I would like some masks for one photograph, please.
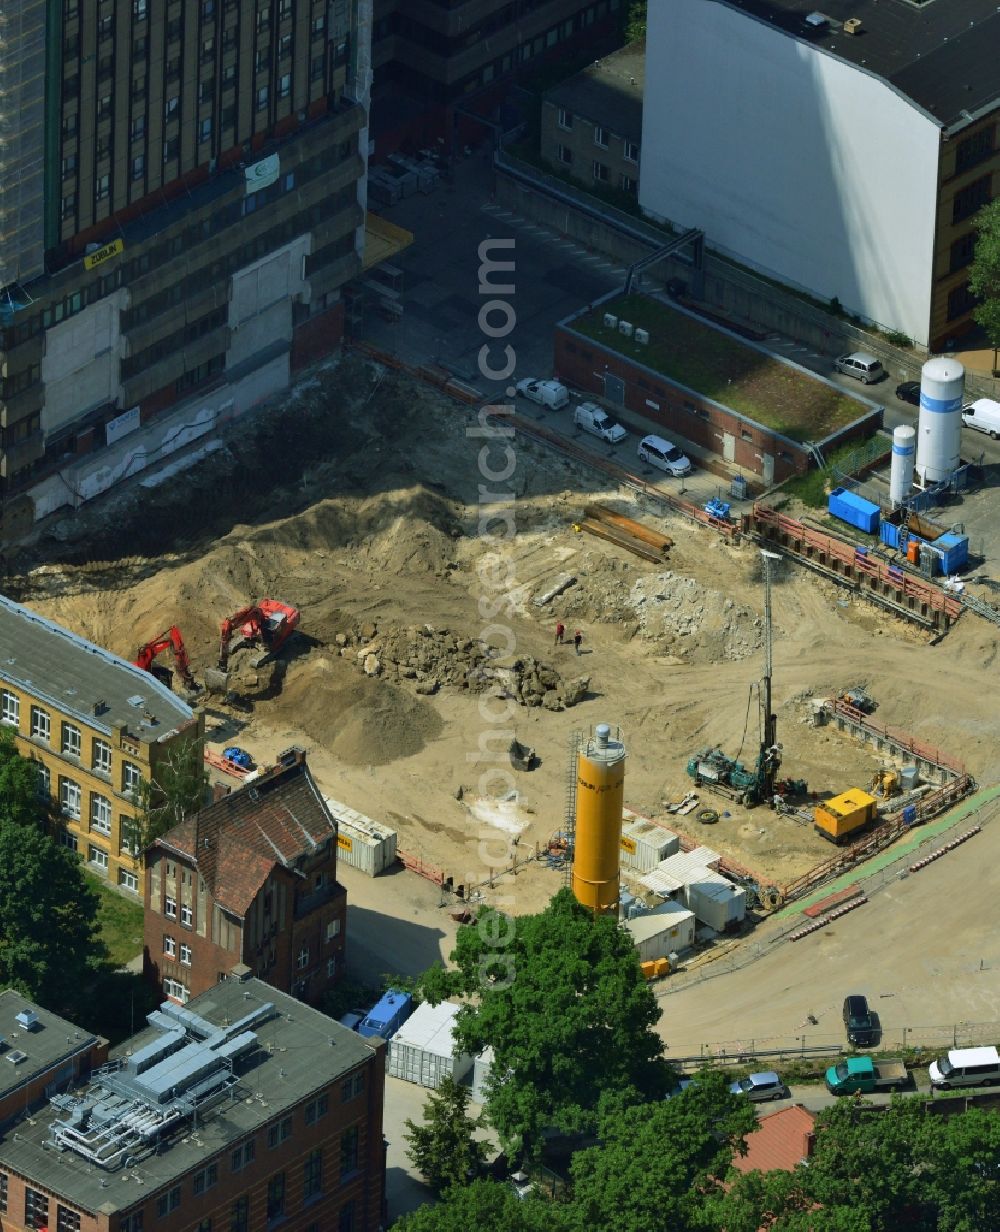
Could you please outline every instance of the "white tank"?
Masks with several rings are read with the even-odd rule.
[[[964,389],[964,367],[954,358],[936,357],[927,361],[922,368],[916,463],[916,469],[922,483],[936,482],[949,479],[959,467],[962,424],[961,414]]]
[[[891,456],[890,483],[890,501],[893,509],[906,500],[912,486],[915,457],[915,446],[916,430],[910,425],[899,425],[894,429]]]

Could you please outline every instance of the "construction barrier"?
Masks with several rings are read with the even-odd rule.
[[[977,825],[941,847],[926,857],[909,866],[909,871],[913,873],[925,867],[939,858],[962,844],[975,835],[981,832],[981,826]]]
[[[806,927],[788,935],[786,940],[794,942],[823,928],[869,901],[863,894],[821,919],[815,920]]]

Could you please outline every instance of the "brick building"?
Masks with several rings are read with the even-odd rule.
[[[0,184],[0,361],[0,539],[15,537],[54,509],[87,499],[288,385],[292,373],[317,352],[335,347],[342,333],[341,287],[362,269],[372,0],[138,0],[116,4],[111,0],[23,0],[5,8],[0,77],[5,103]],[[164,413],[178,403],[191,412],[173,424]]]
[[[159,838],[146,853],[147,881],[144,950],[146,973],[171,998],[182,1003],[212,987],[226,972],[240,964],[275,988],[313,1002],[341,975],[344,960],[346,891],[337,881],[337,822],[330,813],[300,752],[288,760],[245,786],[216,801]]]
[[[128,893],[143,896],[143,868],[132,828],[141,782],[156,782],[158,767],[188,740],[203,745],[204,719],[151,674],[0,595],[0,724],[14,731],[19,754],[38,763],[40,792],[51,799],[57,821],[55,838],[82,856],[89,869]]]
[[[4,1063],[0,1068],[0,1135],[16,1120],[42,1104],[50,1097],[88,1080],[92,1070],[106,1062],[109,1042],[80,1029],[49,1011],[35,1006],[13,989],[0,990],[0,1058]],[[0,1218],[0,1225],[6,1228],[6,1220]]]
[[[51,1103],[45,1097],[16,1122],[0,1127],[0,1223],[6,1232],[43,1229],[61,1232],[258,1232],[280,1225],[284,1232],[376,1232],[384,1222],[385,1152],[382,1131],[385,1055],[381,1042],[365,1040],[325,1016],[250,977],[227,979],[183,1009],[169,1002],[148,1016],[149,1026],[115,1049],[108,1065],[90,1076],[89,1085]]]

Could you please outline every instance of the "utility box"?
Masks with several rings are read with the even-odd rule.
[[[814,812],[814,829],[821,836],[839,845],[861,832],[877,819],[877,799],[861,789],[853,788],[816,806]]]

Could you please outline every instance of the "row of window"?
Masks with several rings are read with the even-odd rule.
[[[609,150],[609,131],[605,128],[595,124],[592,128],[594,145],[605,150]],[[629,140],[622,139],[623,156],[627,161],[638,164],[639,160],[639,145]],[[565,131],[573,131],[575,116],[567,109],[559,107],[558,114],[558,126]]]
[[[176,938],[170,935],[165,934],[163,940],[163,951],[165,955],[171,958],[178,958],[178,948]],[[179,948],[179,960],[184,966],[192,966],[192,947],[182,941]]]
[[[79,762],[82,756],[83,734],[80,728],[74,724],[64,720],[61,724],[60,741],[60,753]],[[97,737],[91,737],[90,767],[95,774],[110,778],[112,761],[112,747],[108,742]],[[30,708],[30,735],[32,739],[48,744],[51,739],[51,717],[45,709],[33,704]],[[0,690],[0,723],[20,729],[20,697],[8,690]],[[139,788],[142,777],[140,767],[128,761],[122,761],[121,791],[125,794],[135,793]]]
[[[49,1199],[45,1194],[26,1185],[24,1200],[24,1223],[26,1227],[34,1229],[44,1229],[49,1227]],[[80,1232],[81,1224],[81,1217],[79,1213],[57,1202],[56,1207],[56,1219],[54,1232]],[[0,1214],[9,1214],[8,1205],[9,1179],[7,1174],[0,1173]]]
[[[166,357],[174,355],[186,345],[226,324],[228,317],[228,305],[223,305],[188,323],[177,330],[133,355],[121,360],[121,376],[124,381],[151,367]]]
[[[592,177],[595,183],[604,184],[610,184],[610,172],[607,165],[597,160],[592,161]],[[636,195],[638,187],[637,182],[633,177],[621,172],[618,176],[618,187],[621,191]],[[574,152],[570,147],[560,144],[557,149],[558,159],[564,166],[573,166]]]

